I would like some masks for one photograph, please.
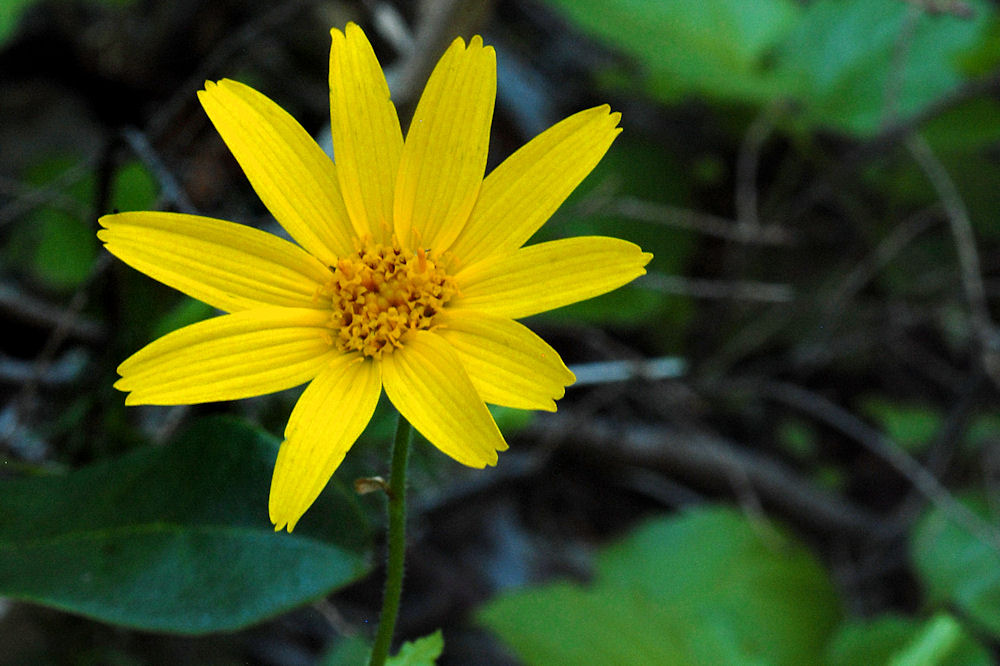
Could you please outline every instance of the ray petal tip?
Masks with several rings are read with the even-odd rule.
[[[348,39],[362,39],[367,41],[367,37],[360,25],[353,21],[351,21],[346,24],[342,34]]]
[[[285,519],[271,515],[270,519],[274,526],[274,530],[276,533],[286,529],[290,533],[293,531],[295,524],[294,520],[290,522]]]
[[[274,525],[275,532],[279,532],[285,529],[291,534],[299,518],[288,515],[290,514],[287,504],[280,505],[272,495],[269,504],[269,516],[270,520]]]

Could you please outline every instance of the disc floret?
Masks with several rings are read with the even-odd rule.
[[[331,343],[344,352],[358,351],[367,357],[379,358],[401,346],[404,336],[411,331],[430,329],[436,316],[456,293],[454,281],[439,261],[435,261],[430,251],[419,248],[415,251],[404,248],[394,239],[390,245],[366,242],[354,253],[339,260],[336,266],[331,266],[332,275],[325,289],[331,299]]]

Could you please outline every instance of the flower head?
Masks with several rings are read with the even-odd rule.
[[[297,244],[240,224],[198,216],[159,212],[134,212],[103,216],[99,236],[109,251],[139,271],[227,313],[175,331],[147,345],[120,365],[117,388],[128,393],[125,404],[184,404],[237,399],[308,384],[292,412],[276,464],[269,500],[270,517],[277,529],[292,528],[321,491],[371,417],[382,389],[401,414],[436,447],[463,464],[478,468],[495,464],[506,444],[484,403],[551,411],[574,377],[551,347],[514,320],[605,293],[641,275],[651,256],[632,243],[605,237],[579,237],[521,247],[600,160],[618,133],[619,115],[604,105],[575,114],[536,137],[483,179],[496,87],[495,53],[478,38],[454,41],[436,66],[421,97],[405,140],[381,68],[362,29],[350,23],[343,32],[333,29],[330,68],[331,125],[336,165],[289,114],[263,95],[236,81],[208,82],[198,98],[264,204]]]

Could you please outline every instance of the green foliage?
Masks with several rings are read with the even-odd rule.
[[[807,422],[797,419],[788,418],[781,421],[776,428],[776,438],[784,450],[797,459],[804,460],[815,456],[818,450],[817,435],[814,429]]]
[[[901,2],[874,2],[870,0],[819,0],[810,4],[802,18],[785,42],[779,57],[781,70],[796,78],[797,99],[810,126],[826,126],[861,135],[873,134],[887,119],[887,102],[893,105],[895,114],[902,117],[911,115],[957,86],[963,79],[958,63],[959,56],[976,48],[984,36],[992,9],[988,3],[971,0],[976,16],[971,20],[945,15],[914,14],[917,10]],[[907,40],[902,62],[896,60],[902,34]],[[895,92],[895,100],[886,98]]]
[[[317,666],[355,666],[368,663],[371,652],[371,643],[358,636],[352,636],[339,639],[332,648],[320,660]]]
[[[444,648],[443,633],[439,630],[418,640],[404,642],[396,656],[390,656],[386,662],[387,666],[435,666]],[[339,640],[332,649],[320,660],[320,666],[354,666],[368,662],[371,651],[371,643],[359,637],[350,637]]]
[[[910,551],[915,568],[931,602],[935,604],[951,604],[995,637],[1000,637],[1000,556],[995,539],[990,541],[992,535],[973,533],[966,527],[959,525],[940,509],[932,508],[917,524],[911,536]],[[996,525],[996,520],[989,517],[986,502],[977,497],[966,497],[965,504],[991,525]]]
[[[814,662],[840,618],[839,602],[828,576],[810,553],[779,529],[769,524],[755,522],[726,507],[696,509],[674,517],[652,521],[599,554],[594,582],[587,586],[563,582],[507,594],[485,605],[478,618],[503,639],[529,664],[798,664]]]
[[[36,275],[49,287],[60,289],[70,289],[84,283],[97,256],[97,243],[91,228],[80,219],[60,210],[43,208],[36,211],[29,222],[35,227],[39,236],[34,256],[34,267]]]
[[[151,337],[158,338],[171,332],[209,318],[216,312],[215,308],[195,299],[188,297],[182,297],[175,306],[166,312],[155,324]]]
[[[387,661],[387,666],[434,666],[443,651],[444,643],[442,634],[440,629],[432,634],[411,642],[407,642],[402,645],[397,655],[390,657]]]
[[[1000,414],[994,413],[987,413],[976,417],[969,426],[963,445],[968,452],[975,453],[981,451],[984,447],[993,446],[1000,440]]]
[[[707,0],[698,3],[631,0],[548,0],[586,32],[635,59],[645,71],[639,85],[647,93],[669,104],[686,95],[758,106],[780,99],[795,103],[803,129],[830,128],[854,135],[872,135],[894,116],[908,117],[955,88],[972,71],[978,71],[996,58],[996,46],[988,46],[996,24],[994,7],[984,0],[969,0],[974,16],[970,19],[943,14],[920,14],[906,3],[874,0],[816,0],[803,8],[789,0]]]
[[[762,102],[785,89],[767,56],[795,22],[801,10],[793,0],[713,0],[702,2],[651,2],[644,0],[549,0],[585,31],[635,59],[643,67],[643,86],[649,94],[668,102],[693,94],[726,100],[754,100]]]
[[[1000,141],[1000,103],[993,99],[973,98],[929,120],[922,129],[921,134],[933,148],[939,151],[968,152]]]
[[[529,426],[534,420],[536,416],[536,412],[494,405],[488,405],[489,410],[502,433],[507,437],[509,437]]]
[[[870,397],[863,401],[860,411],[876,422],[881,430],[893,441],[908,452],[917,453],[925,449],[942,425],[944,418],[939,409],[930,406],[919,404],[906,404],[892,401],[882,397]]]
[[[186,634],[200,634],[241,628],[288,610],[359,578],[368,571],[369,535],[353,494],[333,482],[293,534],[275,533],[266,514],[269,483],[278,440],[229,418],[203,420],[168,446],[145,449],[63,475],[10,480],[0,486],[0,594],[77,613],[106,622],[139,629]]]
[[[152,174],[140,162],[132,161],[121,166],[116,173],[112,181],[110,195],[111,209],[121,211],[150,210],[155,208],[158,194],[158,186]]]
[[[27,185],[42,190],[49,189],[52,194],[44,199],[42,205],[30,211],[15,230],[14,245],[21,245],[22,254],[12,258],[28,261],[27,269],[47,288],[67,290],[77,287],[86,279],[97,256],[98,242],[93,233],[92,224],[86,219],[93,205],[97,182],[93,172],[85,169],[68,184],[63,184],[67,173],[80,168],[78,159],[70,156],[59,156],[39,161],[26,171],[23,178]]]
[[[97,208],[97,180],[94,170],[81,167],[80,158],[60,156],[42,160],[27,170],[23,178],[30,187],[51,191],[51,195],[43,198],[43,204],[29,211],[15,231],[13,242],[15,248],[8,258],[15,261],[28,261],[27,269],[46,287],[58,290],[70,290],[79,287],[89,276],[99,253],[99,243],[95,235],[96,223],[93,215]],[[146,209],[155,207],[157,191],[155,182],[147,170],[136,161],[124,165],[113,174],[110,186],[110,208],[122,210]],[[79,169],[80,175],[65,184],[66,174]]]
[[[14,35],[22,15],[29,7],[38,2],[38,0],[4,0],[0,5],[0,47]]]
[[[924,622],[915,619],[893,615],[885,615],[867,622],[851,621],[841,628],[831,642],[825,658],[828,666],[869,666],[873,664],[887,664],[893,666],[986,666],[992,663],[988,652],[968,634],[951,615],[940,614]]]

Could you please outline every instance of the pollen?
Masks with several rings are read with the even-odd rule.
[[[366,242],[354,253],[339,260],[331,269],[332,276],[323,290],[331,298],[330,342],[343,352],[357,351],[368,357],[378,358],[402,346],[408,332],[432,328],[435,317],[456,293],[454,281],[440,261],[436,261],[431,251],[420,248],[414,251],[402,248],[395,240],[389,245]]]

